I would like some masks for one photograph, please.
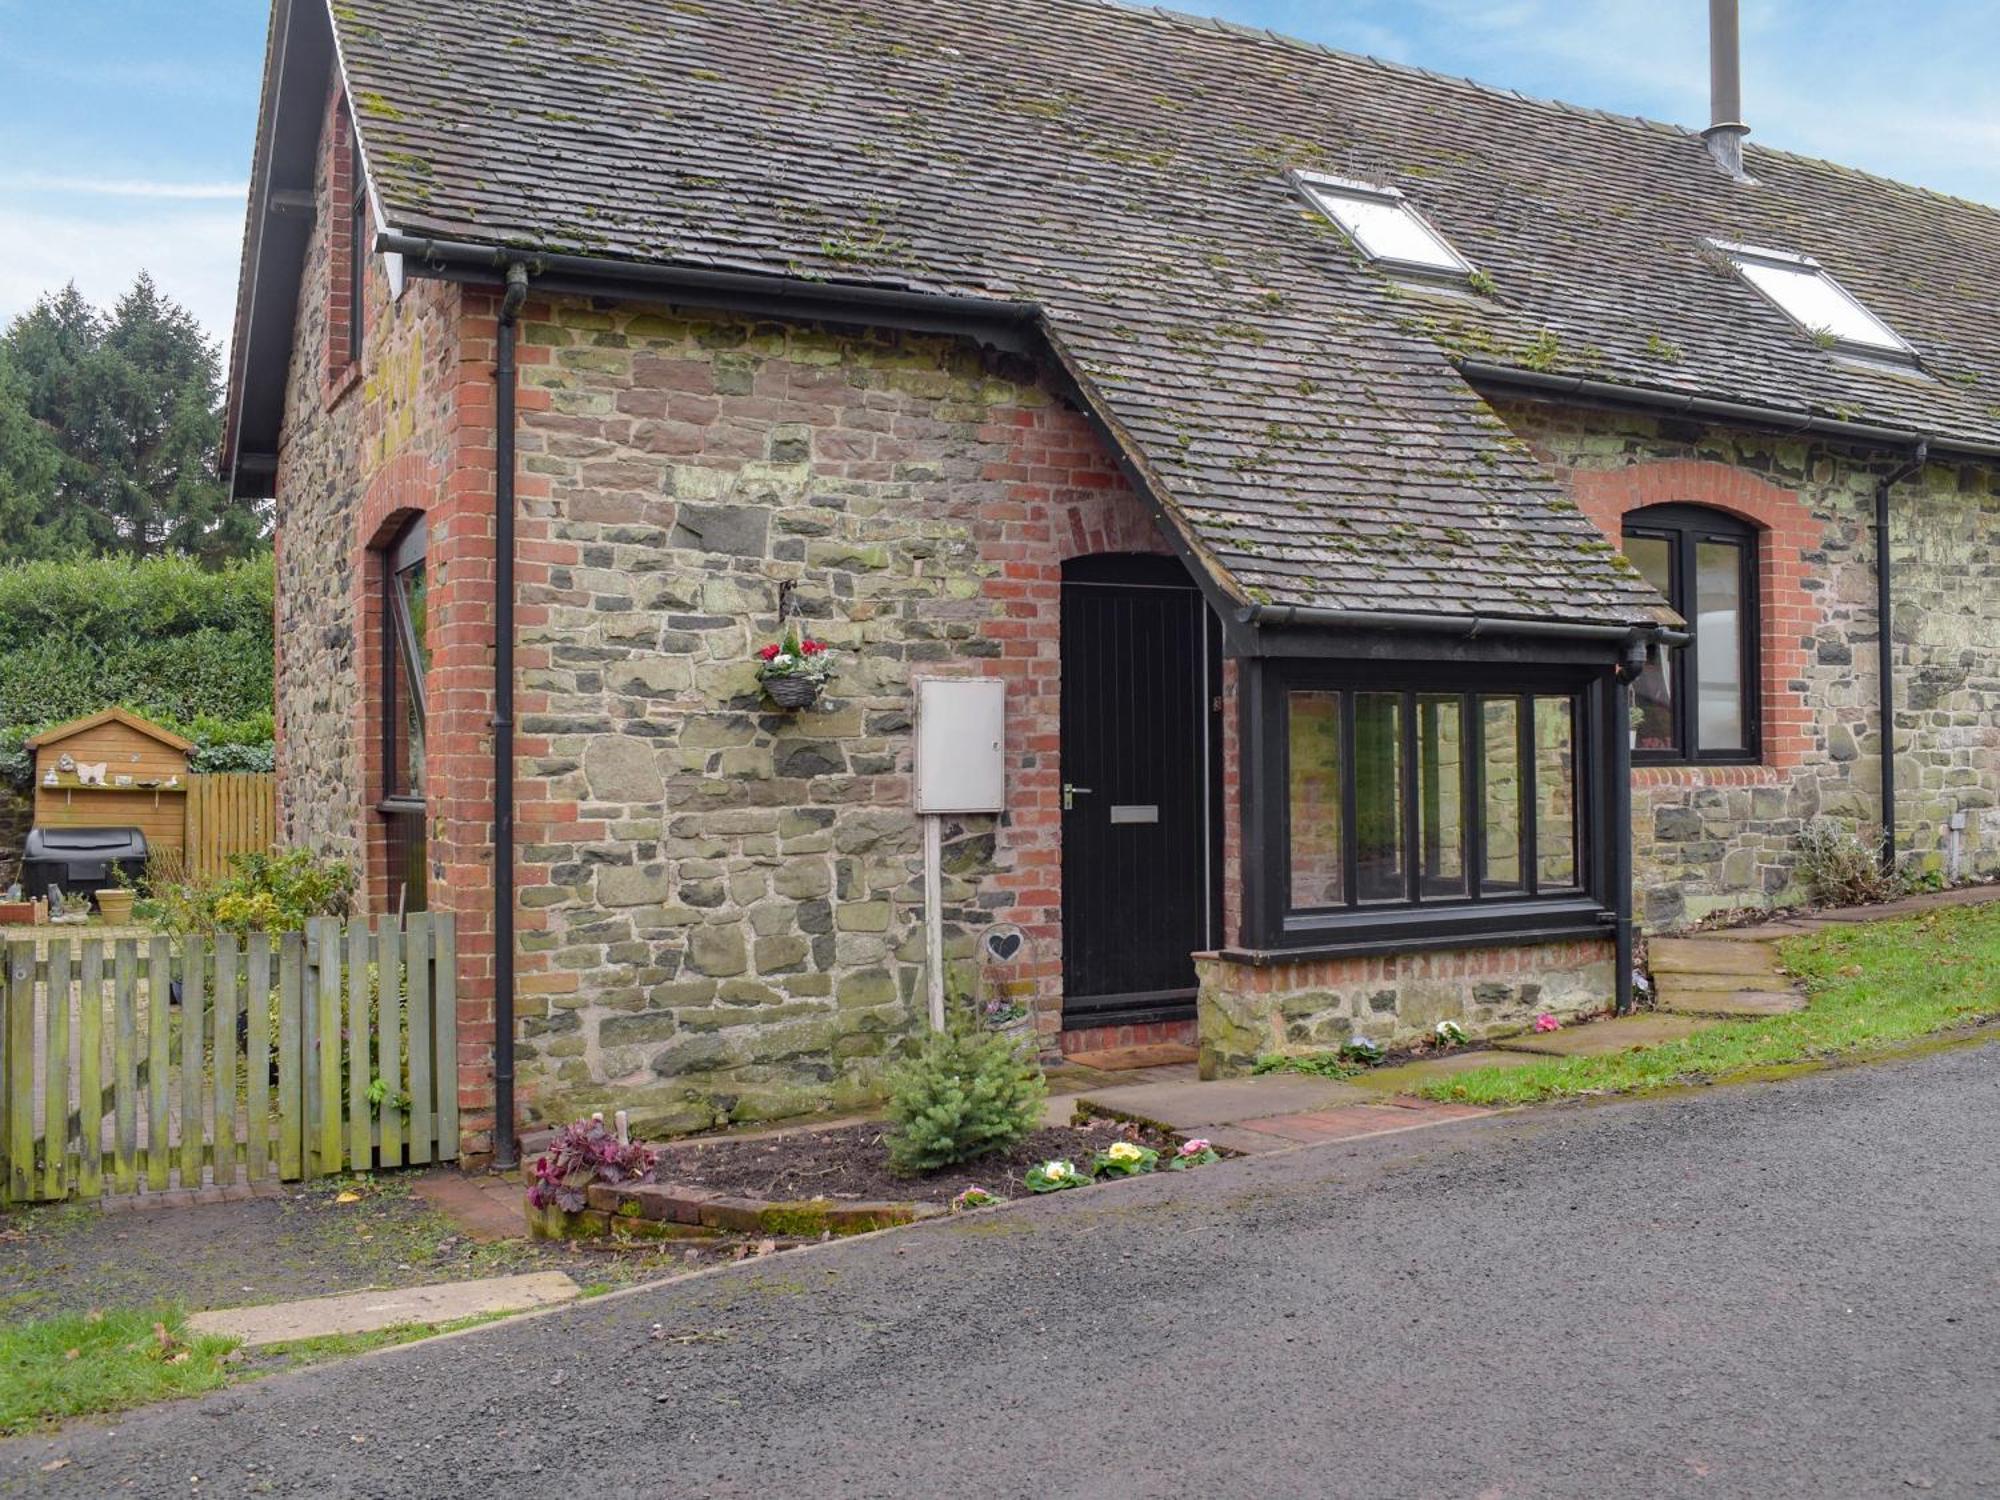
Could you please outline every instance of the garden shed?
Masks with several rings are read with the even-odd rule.
[[[39,828],[90,827],[131,827],[143,831],[150,851],[183,849],[192,742],[125,709],[114,707],[45,730],[25,743],[34,756],[34,827]]]

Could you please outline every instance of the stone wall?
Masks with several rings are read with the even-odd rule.
[[[1760,527],[1764,742],[1760,764],[1734,767],[1641,767],[1633,775],[1636,909],[1647,928],[1667,931],[1719,911],[1800,901],[1792,843],[1803,824],[1818,815],[1845,820],[1872,840],[1879,827],[1878,626],[1874,604],[1873,496],[1876,479],[1898,463],[1894,455],[1674,421],[1522,403],[1499,407],[1504,420],[1570,480],[1580,506],[1616,540],[1625,510],[1670,501],[1714,506],[1746,518]],[[1899,848],[1924,869],[1943,869],[1950,816],[1964,812],[1963,873],[2000,874],[2000,496],[1991,466],[1935,462],[1894,491],[1891,516],[1896,612],[1891,636],[1897,682]]]
[[[1008,681],[1007,814],[949,819],[944,830],[945,943],[968,990],[1027,1001],[1050,1049],[1061,1007],[1058,677],[1060,562],[1073,554],[1161,549],[1150,514],[1116,474],[1093,430],[1027,366],[952,340],[679,317],[656,310],[531,302],[525,315],[522,445],[522,1093],[533,1118],[618,1106],[655,1134],[859,1103],[875,1096],[882,1065],[923,1016],[920,827],[910,805],[912,682],[922,674],[1000,675]],[[816,709],[782,714],[761,697],[752,654],[790,612],[835,650],[839,675]],[[979,939],[1020,934],[1002,960]]]
[[[1473,1040],[1521,1031],[1544,1011],[1566,1020],[1603,1010],[1613,1001],[1613,949],[1608,941],[1590,940],[1519,947],[1494,947],[1252,965],[1210,955],[1198,958],[1200,1071],[1203,1078],[1242,1076],[1263,1056],[1325,1053],[1359,1037],[1393,1049],[1426,1040],[1440,1020],[1456,1020]]]

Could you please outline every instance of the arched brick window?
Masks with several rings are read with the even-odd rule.
[[[1641,756],[1640,779],[1677,783],[1728,782],[1802,764],[1823,750],[1801,689],[1812,632],[1826,617],[1821,597],[1806,587],[1810,556],[1823,544],[1822,526],[1801,496],[1749,471],[1710,460],[1675,458],[1652,460],[1606,470],[1573,470],[1569,478],[1579,505],[1612,543],[1623,546],[1627,517],[1658,506],[1697,507],[1706,514],[1746,527],[1755,544],[1756,751],[1701,761],[1673,761],[1665,755]]]
[[[1749,763],[1758,758],[1761,722],[1759,683],[1758,530],[1726,512],[1697,505],[1665,504],[1631,510],[1623,518],[1623,552],[1685,619],[1692,639],[1686,647],[1656,659],[1634,684],[1634,761],[1661,763]]]

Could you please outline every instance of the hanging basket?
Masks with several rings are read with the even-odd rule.
[[[783,710],[794,711],[810,707],[820,697],[824,684],[820,679],[802,675],[766,677],[762,684],[765,692],[774,704]]]

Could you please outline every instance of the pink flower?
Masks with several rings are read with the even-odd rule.
[[[1561,1023],[1553,1014],[1545,1012],[1536,1016],[1532,1026],[1536,1032],[1545,1033],[1556,1031],[1561,1028]]]
[[[1183,1156],[1191,1156],[1198,1155],[1211,1149],[1211,1144],[1208,1140],[1200,1138],[1192,1138],[1182,1143],[1179,1149],[1179,1154]]]

